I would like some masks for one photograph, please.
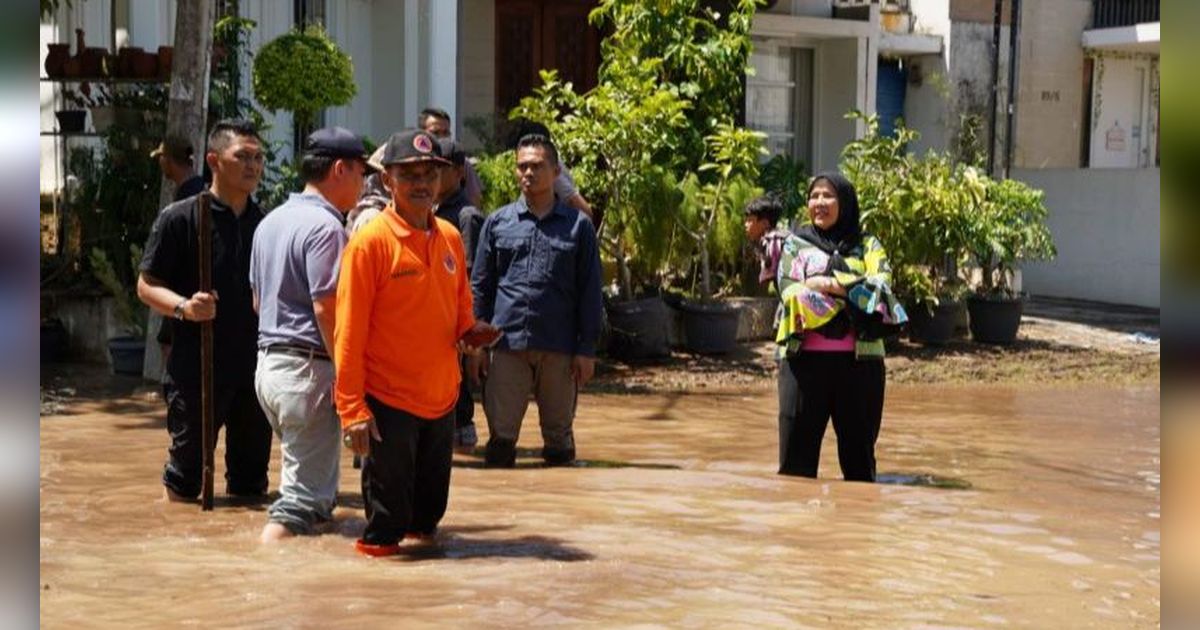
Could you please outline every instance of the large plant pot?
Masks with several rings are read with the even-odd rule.
[[[659,296],[633,301],[612,303],[607,310],[608,327],[610,332],[608,347],[610,355],[625,360],[651,358],[669,355],[668,330],[670,313],[664,301]]]
[[[909,330],[910,340],[929,345],[940,345],[949,342],[954,336],[956,324],[964,307],[963,303],[949,300],[943,300],[931,311],[922,305],[908,309],[909,319]]]
[[[737,336],[739,320],[739,311],[736,306],[723,303],[692,303],[684,302],[679,307],[683,314],[685,345],[689,351],[704,354],[723,354],[733,351],[737,346]]]
[[[113,372],[119,374],[136,375],[140,376],[143,372],[145,349],[145,343],[144,338],[131,336],[109,338],[108,347]]]
[[[974,341],[993,344],[1011,344],[1015,339],[1019,328],[1025,300],[1021,297],[1011,298],[972,296],[967,304],[970,315],[970,326],[971,336]]]
[[[47,318],[40,323],[40,357],[42,363],[54,363],[63,360],[66,356],[69,344],[69,335],[62,321],[56,318]]]

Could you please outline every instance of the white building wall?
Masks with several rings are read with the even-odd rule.
[[[459,114],[454,121],[456,138],[461,139],[469,149],[478,149],[481,140],[463,126],[467,119],[474,116],[491,116],[495,109],[495,0],[461,0],[461,36],[459,40]]]
[[[1045,191],[1049,214],[1048,223],[1058,249],[1056,260],[1023,264],[1024,289],[1035,295],[1072,298],[1160,308],[1160,204],[1159,169],[1093,169],[1014,169],[1012,177]]]
[[[240,7],[241,16],[254,20],[258,26],[249,33],[247,45],[251,51],[256,51],[268,42],[290,30],[294,24],[293,3],[275,0],[242,0]],[[281,110],[273,114],[263,109],[269,128],[264,135],[264,139],[281,147],[278,155],[280,159],[290,159],[293,154],[292,139],[292,117],[290,113]],[[244,71],[241,92],[253,101],[253,97],[251,63],[247,62]]]
[[[341,126],[349,129],[361,136],[367,136],[376,142],[382,141],[373,124],[373,92],[375,85],[371,80],[373,67],[376,62],[371,39],[361,35],[370,32],[373,15],[371,0],[342,0],[327,3],[326,27],[329,35],[351,59],[357,92],[354,98],[348,105],[326,109],[325,124],[331,126]]]
[[[859,81],[860,67],[860,48],[858,39],[823,40],[816,46],[814,86],[817,97],[814,104],[814,143],[813,172],[836,168],[843,148],[850,141],[858,136],[855,124],[844,117],[851,109],[865,107],[865,94],[859,94],[860,89],[865,91],[864,78]]]
[[[951,36],[951,23],[949,9],[949,0],[910,0],[910,8],[913,18],[913,33],[940,37],[943,43],[941,55],[919,55],[907,57],[903,61],[907,68],[909,80],[906,90],[904,116],[906,127],[918,131],[920,135],[911,150],[919,154],[931,150],[943,150],[949,146],[953,102],[950,75],[951,53],[949,43]]]

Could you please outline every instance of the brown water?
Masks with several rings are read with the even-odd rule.
[[[1160,447],[1158,390],[938,388],[892,387],[879,446],[880,471],[896,482],[930,476],[959,489],[839,482],[831,429],[819,481],[776,476],[775,402],[769,391],[742,395],[584,396],[576,422],[582,468],[546,469],[532,465],[512,470],[484,470],[474,458],[456,458],[449,509],[436,548],[393,559],[364,559],[350,545],[363,526],[357,474],[345,460],[338,532],[263,548],[257,542],[265,506],[230,506],[219,494],[216,512],[161,502],[158,480],[167,439],[158,404],[146,397],[74,403],[41,421],[41,619],[44,627],[423,627],[560,625],[694,627],[1153,627],[1160,618]],[[541,446],[531,410],[521,446]]]

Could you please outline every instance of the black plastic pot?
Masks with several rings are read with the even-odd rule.
[[[947,343],[953,338],[957,321],[963,308],[963,304],[959,302],[943,300],[931,311],[923,305],[908,309],[909,321],[908,327],[910,339],[917,342],[929,345],[941,345]]]
[[[67,353],[69,341],[69,336],[65,326],[62,321],[56,318],[47,318],[40,323],[40,357],[42,363],[52,363],[61,361]]]
[[[145,342],[143,338],[130,336],[122,336],[108,339],[108,349],[114,373],[140,376],[143,372],[145,349]]]
[[[83,131],[86,117],[86,112],[82,110],[66,110],[64,111],[57,111],[55,114],[59,124],[59,131],[62,133],[78,133]]]
[[[668,330],[670,313],[664,301],[658,297],[610,304],[607,309],[607,320],[609,328],[608,345],[608,354],[623,360],[654,358],[669,355]]]
[[[685,345],[689,351],[702,354],[723,354],[733,351],[737,346],[737,335],[739,312],[735,306],[723,303],[692,303],[684,302],[678,307],[683,314]]]
[[[1025,301],[1023,297],[1012,298],[973,296],[968,299],[967,304],[970,316],[970,328],[972,339],[978,342],[994,344],[1010,344],[1015,340],[1019,327]]]

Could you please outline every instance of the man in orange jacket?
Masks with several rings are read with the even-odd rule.
[[[447,505],[454,432],[454,413],[460,385],[459,352],[475,352],[461,340],[466,334],[488,332],[491,326],[475,323],[462,241],[455,227],[433,215],[441,169],[447,163],[433,137],[421,130],[406,130],[390,136],[382,157],[384,183],[393,200],[380,216],[353,235],[343,255],[338,280],[335,335],[336,403],[346,445],[364,458],[361,483],[368,524],[356,548],[367,556],[398,554],[401,540],[431,541]]]

